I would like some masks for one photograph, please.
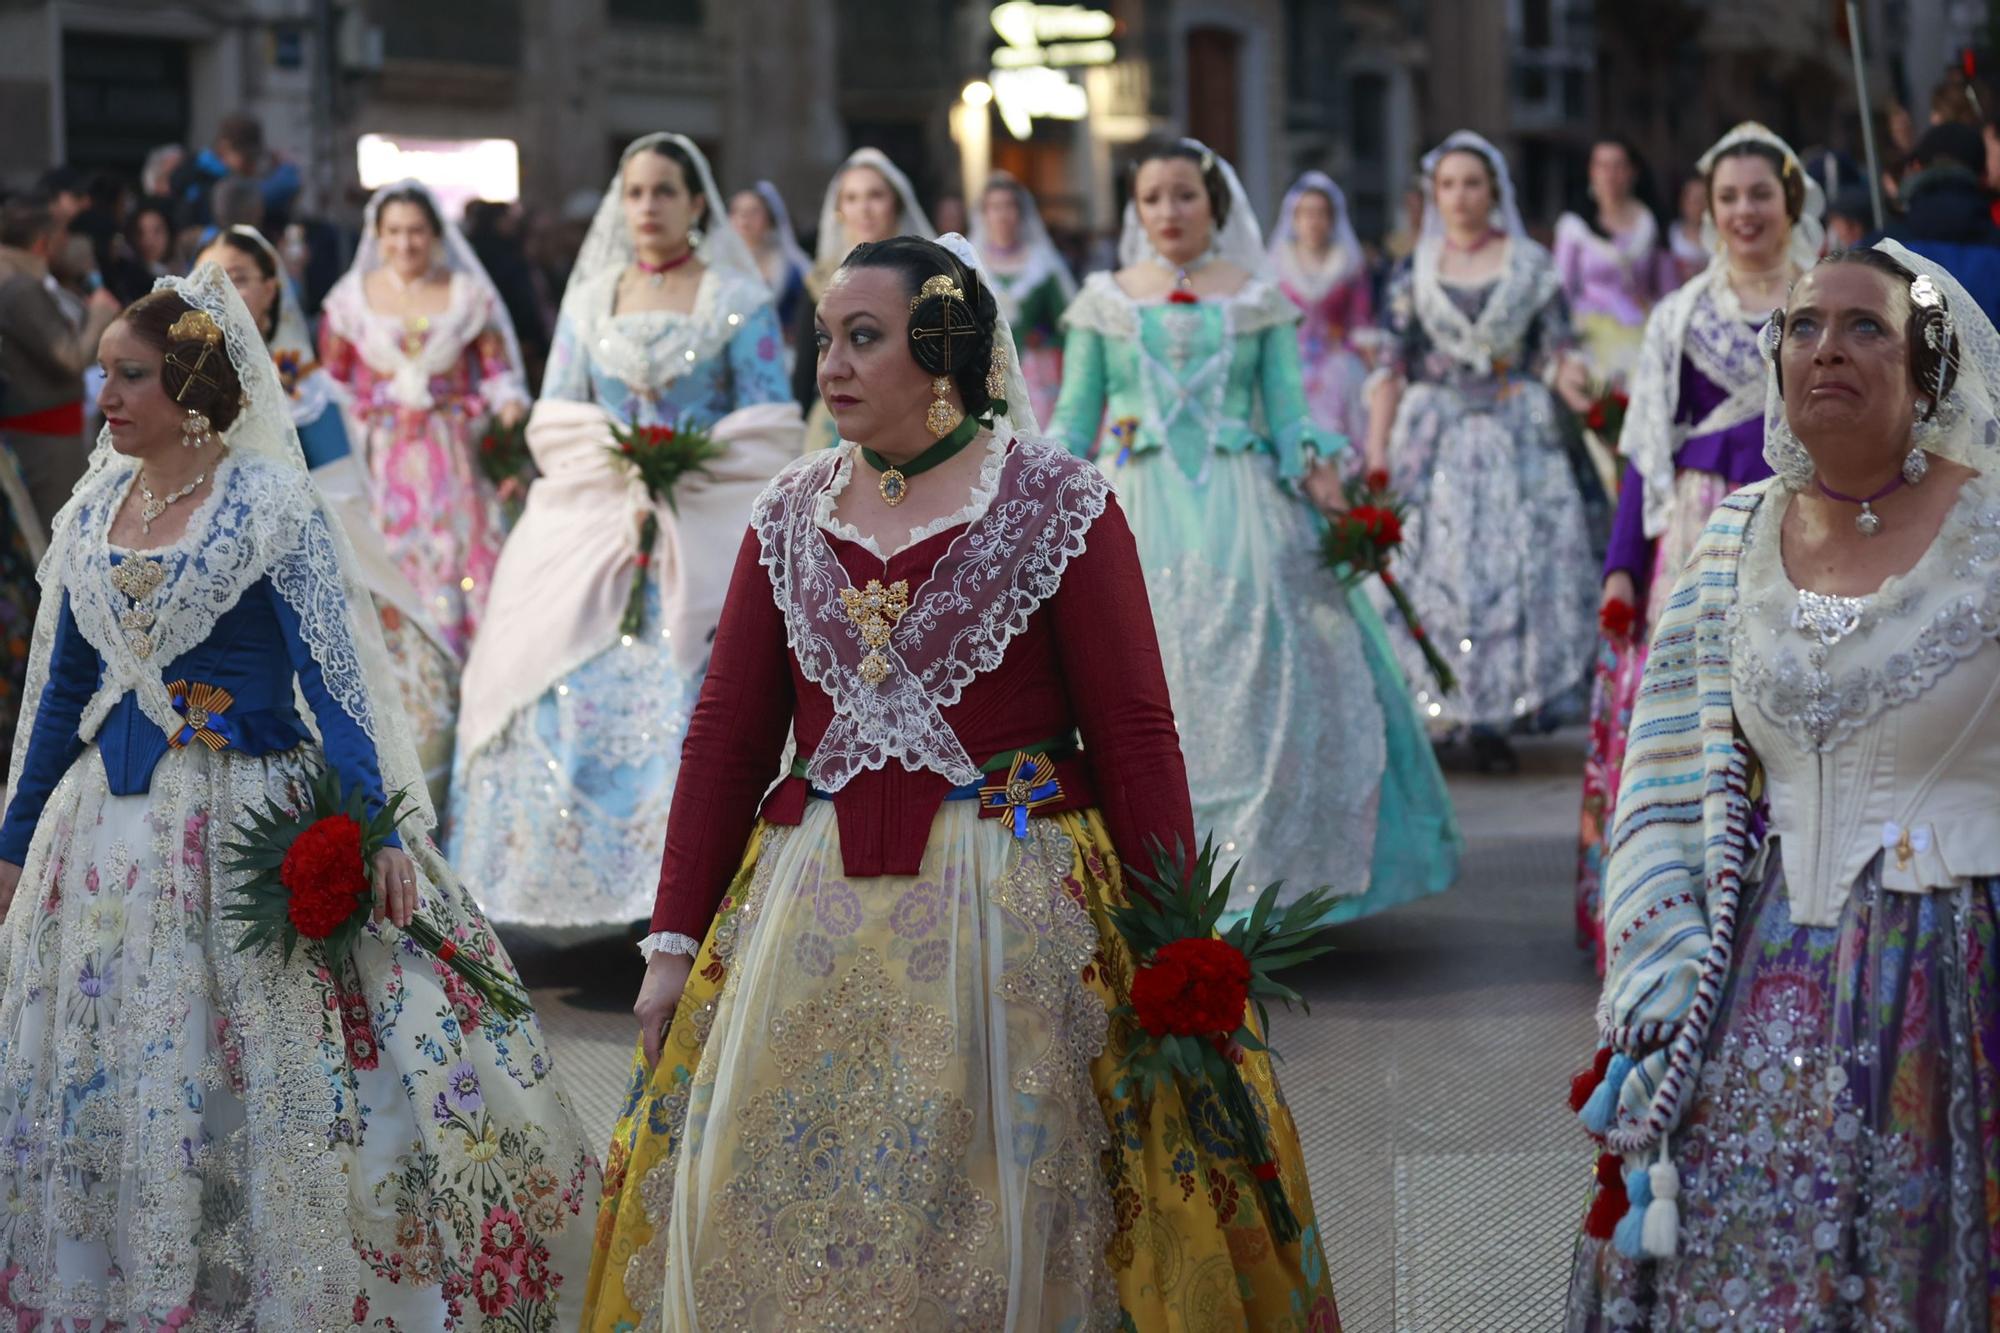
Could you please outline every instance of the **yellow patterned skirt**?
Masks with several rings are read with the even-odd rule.
[[[1033,820],[1025,842],[963,801],[941,809],[918,876],[847,879],[831,803],[815,800],[796,829],[760,825],[695,965],[654,1072],[638,1059],[608,1157],[584,1327],[597,1333],[643,1330],[1182,1330],[1337,1331],[1338,1319],[1293,1121],[1261,1053],[1243,1066],[1304,1234],[1291,1245],[1274,1241],[1250,1167],[1234,1152],[1214,1093],[1177,1087],[1142,1100],[1119,1074],[1132,1029],[1107,1015],[1127,992],[1132,964],[1106,913],[1124,899],[1117,859],[1095,811]]]

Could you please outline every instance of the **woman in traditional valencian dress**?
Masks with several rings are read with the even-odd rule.
[[[1076,283],[1047,230],[1032,194],[1019,182],[1004,173],[994,173],[980,197],[980,206],[972,224],[971,240],[990,279],[994,294],[1016,335],[1016,351],[1038,421],[1049,420],[1062,384],[1061,316],[1077,292]]]
[[[1476,762],[1486,772],[1519,768],[1505,733],[1584,684],[1595,640],[1593,555],[1581,483],[1566,445],[1559,412],[1587,407],[1588,371],[1573,353],[1560,279],[1548,253],[1525,235],[1504,161],[1492,145],[1476,134],[1460,130],[1423,159],[1430,195],[1413,263],[1390,284],[1388,324],[1395,337],[1394,368],[1372,384],[1367,464],[1386,469],[1412,508],[1400,561],[1401,579],[1427,632],[1451,660],[1458,689],[1443,695],[1431,684],[1418,643],[1398,625],[1395,640],[1424,712],[1440,726],[1470,728]]]
[[[519,423],[529,406],[520,350],[506,308],[471,248],[425,187],[413,181],[379,190],[367,208],[360,248],[351,270],[329,291],[324,308],[321,346],[324,368],[349,394],[363,433],[363,455],[382,539],[453,652],[464,655],[477,629],[502,537],[502,521],[494,490],[477,465],[477,441],[489,421],[508,429]]]
[[[1106,912],[1126,899],[1121,862],[1194,837],[1175,729],[1130,529],[1098,472],[1013,427],[1009,412],[1028,414],[1007,328],[963,241],[951,248],[906,237],[858,249],[819,306],[820,384],[850,441],[795,463],[758,500],[682,762],[704,776],[677,791],[638,1013],[644,1043],[612,1152],[587,1329],[1337,1329],[1338,1322],[1292,1120],[1261,1052],[1242,1065],[1303,1234],[1277,1241],[1248,1166],[1220,1137],[1213,1090],[1170,1083],[1139,1099],[1120,1067],[1135,1030],[1106,1012],[1129,995],[1132,962]],[[1053,762],[1055,791],[1009,806],[1009,774],[1030,754]],[[789,734],[799,762],[766,796]]]
[[[1343,192],[1331,178],[1319,171],[1308,171],[1295,182],[1281,204],[1270,249],[1270,264],[1280,290],[1302,311],[1298,334],[1305,395],[1315,421],[1324,430],[1362,439],[1367,425],[1363,389],[1367,368],[1356,348],[1356,336],[1364,334],[1373,322],[1372,284],[1366,258],[1352,225]]]
[[[1139,150],[1121,245],[1122,270],[1092,276],[1067,314],[1066,385],[1050,434],[1080,455],[1089,452],[1109,419],[1098,461],[1132,519],[1173,696],[1178,700],[1196,822],[1242,863],[1239,908],[1261,887],[1282,879],[1288,898],[1329,883],[1343,898],[1332,919],[1349,919],[1449,886],[1455,875],[1460,842],[1441,775],[1377,617],[1359,595],[1350,598],[1318,557],[1318,519],[1300,487],[1337,502],[1338,488],[1327,460],[1348,442],[1316,426],[1302,397],[1294,307],[1263,271],[1265,247],[1231,168],[1193,140],[1163,140]]]
[[[1767,457],[1778,476],[1735,492],[1714,513],[1661,621],[1645,671],[1606,879],[1607,964],[1598,1064],[1575,1088],[1585,1126],[1606,1143],[1567,1302],[1570,1330],[2000,1328],[2000,1004],[1993,953],[2000,936],[2000,647],[2000,336],[1968,294],[1942,269],[1887,241],[1825,260],[1794,287],[1773,320],[1774,364],[1765,407]]]
[[[1608,138],[1593,144],[1589,160],[1589,203],[1583,211],[1562,213],[1556,224],[1553,255],[1580,341],[1595,376],[1610,385],[1622,385],[1631,371],[1650,306],[1679,284],[1671,253],[1665,248],[1655,207],[1650,174],[1636,148],[1622,139]]]
[[[1757,344],[1758,331],[1791,284],[1819,256],[1818,190],[1787,145],[1760,126],[1747,124],[1730,131],[1697,164],[1713,200],[1709,225],[1717,257],[1703,274],[1662,301],[1648,321],[1619,445],[1627,463],[1605,568],[1597,668],[1592,693],[1590,750],[1585,764],[1576,915],[1579,942],[1603,965],[1601,895],[1607,825],[1615,808],[1629,727],[1652,631],[1714,507],[1729,492],[1770,474],[1763,457],[1765,364]]]
[[[308,467],[356,553],[358,567],[374,601],[403,711],[411,730],[434,804],[443,800],[449,781],[457,701],[459,662],[429,623],[420,597],[388,555],[376,533],[365,480],[352,453],[340,391],[318,361],[308,325],[274,247],[254,228],[239,226],[222,231],[197,260],[216,263],[228,275],[266,339]]]
[[[936,234],[907,176],[877,149],[861,148],[852,153],[836,172],[825,193],[816,236],[815,264],[805,280],[805,301],[801,304],[793,341],[796,354],[792,384],[794,396],[806,414],[806,449],[831,447],[839,437],[827,405],[820,400],[813,355],[814,311],[829,282],[854,246],[899,235],[933,238]]]
[[[57,519],[0,847],[0,1107],[9,1136],[0,1227],[0,1306],[21,1328],[566,1330],[575,1327],[596,1173],[534,1019],[505,1019],[399,932],[415,912],[512,977],[504,951],[428,838],[433,818],[367,590],[340,527],[311,481],[264,338],[220,268],[207,264],[129,307],[103,338],[105,433],[74,499]],[[288,961],[277,947],[240,951],[246,925],[223,914],[244,881],[228,850],[253,810],[301,800],[302,784],[324,766],[377,811],[391,792],[409,796],[395,842],[373,858],[377,914],[337,974],[310,944]]]
[[[452,858],[495,921],[538,925],[629,924],[649,916],[682,746],[728,582],[733,548],[761,487],[801,450],[799,410],[789,397],[771,300],[751,257],[717,211],[720,195],[700,150],[681,135],[655,134],[628,146],[572,272],[528,440],[541,473],[501,557],[484,626],[466,667],[450,821]],[[615,426],[704,431],[726,450],[667,497],[652,499],[615,458]],[[620,624],[635,580],[643,580],[643,614],[636,634]],[[641,521],[649,513],[659,525],[655,548],[640,550]]]
[[[787,331],[787,345],[805,295],[804,282],[813,265],[799,244],[781,194],[772,182],[759,179],[752,188],[739,191],[729,202],[729,223],[746,246],[770,292],[781,328]]]

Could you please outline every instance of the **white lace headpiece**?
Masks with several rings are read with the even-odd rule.
[[[1420,239],[1427,241],[1441,241],[1445,233],[1444,219],[1436,204],[1435,173],[1443,159],[1453,152],[1470,152],[1485,160],[1497,185],[1490,225],[1511,238],[1524,237],[1526,230],[1519,208],[1514,184],[1504,156],[1497,147],[1481,135],[1468,130],[1460,130],[1453,133],[1423,157],[1420,168],[1425,194],[1425,207]]]
[[[993,345],[1006,356],[1005,388],[1006,412],[995,415],[994,432],[999,435],[1014,434],[1037,436],[1039,432],[1023,371],[1020,365],[1010,321],[1002,306],[997,310]],[[959,233],[953,232],[939,237],[937,242],[953,255],[964,267],[990,286],[990,277],[981,263],[974,245]]]
[[[783,256],[787,264],[803,275],[811,269],[813,262],[799,243],[782,194],[769,179],[759,179],[752,187],[752,191],[762,202],[771,221],[770,232],[772,243]]]
[[[272,261],[278,284],[274,333],[267,342],[272,353],[289,352],[301,355],[308,362],[316,359],[315,346],[299,295],[284,262],[274,246],[259,230],[248,225],[240,224],[228,227],[223,234],[239,238],[256,246]],[[210,242],[210,247],[223,243],[219,236]]]
[[[1236,171],[1230,163],[1197,139],[1181,138],[1180,143],[1200,154],[1204,175],[1211,162],[1219,168],[1227,185],[1230,201],[1227,220],[1212,236],[1211,252],[1251,275],[1266,276],[1267,257],[1261,229]],[[1125,205],[1118,254],[1123,267],[1158,257],[1139,219],[1136,199]]]
[[[1940,298],[1956,342],[1955,377],[1931,420],[1917,423],[1912,440],[1931,453],[1986,472],[2000,466],[2000,333],[1969,292],[1945,267],[1886,238],[1872,248],[1896,259],[1920,281],[1928,279],[1927,305]],[[1815,471],[1810,456],[1790,427],[1775,373],[1766,373],[1765,459],[1786,485],[1799,490],[1810,484]],[[1768,323],[1760,340],[1768,360],[1778,355],[1781,330]]]
[[[1024,257],[1020,272],[1020,291],[1030,291],[1051,275],[1058,280],[1065,302],[1075,297],[1077,285],[1067,265],[1050,236],[1033,195],[1022,183],[1003,172],[995,172],[989,179],[978,206],[972,209],[970,221],[972,247],[982,256],[992,256],[994,243],[985,218],[984,198],[986,194],[998,190],[1006,190],[1016,201],[1020,218],[1015,247]]]
[[[1697,169],[1704,179],[1709,178],[1717,163],[1728,150],[1745,144],[1756,143],[1776,150],[1785,162],[1784,175],[1797,174],[1804,182],[1804,200],[1801,216],[1792,226],[1788,259],[1801,270],[1811,268],[1819,259],[1825,244],[1824,216],[1827,206],[1826,195],[1820,183],[1804,169],[1798,156],[1786,141],[1758,122],[1742,122],[1724,135],[1696,162]],[[1711,210],[1704,213],[1701,238],[1704,245],[1719,263],[1723,252]]]
[[[527,382],[525,365],[512,321],[496,287],[465,235],[448,216],[433,190],[413,177],[381,188],[371,198],[365,210],[361,236],[355,258],[341,284],[357,282],[384,265],[377,227],[381,207],[390,197],[415,192],[427,199],[441,230],[433,258],[434,265],[464,279],[485,295],[490,314],[487,323],[501,334],[509,363],[523,383]]]
[[[1311,170],[1301,175],[1286,194],[1273,225],[1269,256],[1277,277],[1309,299],[1317,299],[1359,271],[1366,259],[1353,226],[1344,193],[1335,181],[1323,171]],[[1295,246],[1294,210],[1307,192],[1318,192],[1329,200],[1333,216],[1332,244],[1327,255],[1317,263],[1310,262]]]
[[[824,194],[816,240],[816,265],[828,271],[838,266],[853,247],[838,211],[841,183],[847,172],[856,167],[869,167],[882,176],[899,198],[901,209],[896,234],[918,236],[925,239],[936,239],[937,234],[906,175],[880,150],[870,147],[854,150],[835,173]]]
[[[373,742],[386,792],[407,792],[405,826],[413,819],[425,835],[437,825],[423,772],[406,722],[371,598],[344,530],[308,473],[287,400],[261,331],[223,270],[213,262],[199,265],[191,276],[160,278],[154,291],[170,290],[215,322],[242,388],[242,411],[221,435],[230,455],[217,469],[215,488],[237,482],[233,505],[216,507],[205,520],[220,541],[191,530],[192,548],[174,595],[182,610],[159,616],[159,647],[142,658],[123,652],[107,668],[105,685],[86,713],[87,720],[130,688],[151,720],[170,732],[178,727],[158,671],[195,645],[259,578],[268,577],[300,620],[300,634],[321,670],[326,688]],[[95,563],[107,560],[106,532],[137,466],[113,449],[108,428],[101,432],[82,481],[54,521],[54,534],[38,575],[43,589],[8,784],[17,786],[46,683],[63,593],[71,593],[79,626],[99,650],[122,635],[115,607],[87,594]]]

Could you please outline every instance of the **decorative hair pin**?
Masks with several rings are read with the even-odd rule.
[[[180,316],[169,329],[169,339],[177,343],[198,341],[212,346],[222,342],[222,330],[205,310],[194,308]]]
[[[953,279],[945,275],[936,275],[926,280],[918,292],[910,301],[910,310],[913,314],[924,300],[937,296],[949,296],[961,301],[966,299],[963,291]]]

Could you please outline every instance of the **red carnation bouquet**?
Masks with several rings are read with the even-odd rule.
[[[1264,1126],[1236,1063],[1242,1050],[1270,1050],[1257,1033],[1270,1031],[1266,1000],[1302,1001],[1298,993],[1274,978],[1277,971],[1328,952],[1332,946],[1312,942],[1334,900],[1330,889],[1318,889],[1283,907],[1276,905],[1281,884],[1275,882],[1258,895],[1249,914],[1218,936],[1216,927],[1228,906],[1236,865],[1215,880],[1216,859],[1211,836],[1189,866],[1183,846],[1170,855],[1156,843],[1152,848],[1153,872],[1149,876],[1128,865],[1125,870],[1136,892],[1109,913],[1136,965],[1128,1002],[1114,1011],[1144,1032],[1127,1049],[1125,1072],[1145,1091],[1175,1078],[1212,1087],[1238,1149],[1259,1184],[1276,1238],[1287,1243],[1299,1236],[1299,1223],[1287,1202]],[[1245,1020],[1253,1002],[1259,1018],[1255,1030]]]
[[[678,513],[675,489],[689,473],[713,477],[708,466],[727,450],[708,433],[690,425],[640,426],[635,422],[628,427],[613,426],[612,433],[617,445],[609,451],[616,463],[638,478],[654,504],[665,503],[673,512]],[[636,636],[643,625],[647,575],[660,531],[656,513],[650,511],[643,518],[636,562],[637,570],[621,622],[621,634]]]
[[[1403,539],[1403,522],[1406,506],[1390,491],[1388,474],[1377,468],[1359,480],[1350,479],[1343,483],[1346,511],[1330,517],[1322,541],[1322,558],[1348,588],[1371,574],[1380,579],[1412,637],[1418,645],[1441,693],[1449,694],[1456,689],[1455,674],[1430,639],[1404,589],[1389,570],[1389,563]]]
[[[1630,602],[1620,598],[1604,604],[1600,610],[1600,628],[1606,639],[1621,640],[1631,637],[1639,621],[1638,609]]]
[[[1608,444],[1615,447],[1629,404],[1629,396],[1623,392],[1608,386],[1601,386],[1593,393],[1591,401],[1581,416],[1583,426],[1597,435]]]
[[[224,919],[248,923],[238,951],[280,944],[288,964],[300,938],[319,944],[329,967],[340,972],[372,912],[373,894],[368,871],[369,858],[386,846],[406,797],[401,791],[391,796],[380,811],[369,815],[360,789],[345,793],[331,768],[323,768],[305,785],[303,808],[294,811],[272,802],[250,812],[249,823],[237,828],[242,840],[225,845],[233,857],[229,869],[250,875],[223,910]],[[422,917],[414,917],[402,934],[453,972],[490,1007],[509,1020],[532,1013],[527,994],[473,942],[448,937]]]

